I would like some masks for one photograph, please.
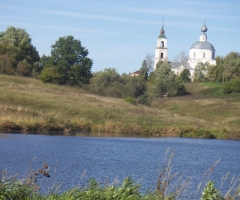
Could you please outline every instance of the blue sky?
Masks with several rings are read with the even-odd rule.
[[[188,54],[189,49],[194,42],[198,41],[201,33],[200,29],[206,19],[208,41],[213,44],[216,50],[216,55],[224,56],[233,51],[240,52],[240,1],[238,0],[174,0],[76,0],[1,0],[0,7],[0,31],[4,31],[10,26],[25,29],[32,38],[32,43],[37,49],[40,55],[50,55],[51,47],[59,37],[73,35],[75,39],[79,39],[83,45],[89,50],[89,56],[93,61],[93,72],[100,71],[106,68],[115,68],[120,73],[128,73],[138,70],[141,66],[142,62],[147,54],[154,54],[157,39],[159,35],[162,24],[162,20],[164,17],[164,24],[165,34],[168,40],[168,56],[170,61],[183,50]]]

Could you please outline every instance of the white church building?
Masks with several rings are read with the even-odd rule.
[[[207,34],[206,36],[207,28],[206,26],[204,22],[204,24],[201,28],[201,34],[199,40],[192,45],[189,50],[189,56],[188,60],[186,64],[184,64],[180,62],[169,62],[168,60],[168,52],[167,39],[165,35],[164,29],[163,25],[162,28],[160,32],[160,34],[157,40],[157,46],[155,50],[154,71],[156,68],[156,64],[160,61],[168,62],[171,64],[171,70],[175,72],[174,73],[178,75],[185,69],[189,69],[189,70],[191,74],[191,78],[193,78],[195,68],[197,64],[201,62],[204,63],[208,62],[211,65],[216,65],[215,55],[215,51],[214,47],[211,43],[207,42]]]

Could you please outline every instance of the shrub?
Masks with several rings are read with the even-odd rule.
[[[238,79],[233,79],[228,82],[224,83],[223,86],[223,92],[224,94],[235,93],[240,93],[240,78],[236,78]]]
[[[218,190],[214,187],[214,183],[210,181],[209,181],[206,186],[203,192],[202,191],[202,195],[201,200],[224,200],[224,199]]]
[[[123,99],[125,100],[125,101],[132,104],[136,105],[136,100],[132,97],[128,97]]]
[[[144,94],[138,97],[137,102],[137,103],[145,105],[150,106],[149,98],[147,92],[144,93]]]

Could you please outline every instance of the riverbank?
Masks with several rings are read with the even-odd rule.
[[[186,85],[191,94],[183,97],[159,99],[152,103],[152,107],[130,104],[121,99],[112,98],[93,95],[82,89],[78,88],[48,84],[44,84],[38,80],[12,76],[0,75],[0,129],[8,131],[19,131],[26,132],[30,131],[39,132],[58,131],[68,133],[75,131],[83,130],[101,132],[113,132],[125,134],[146,135],[150,135],[162,137],[186,137],[227,139],[240,140],[240,119],[239,114],[240,103],[238,95],[224,96],[219,93],[220,84],[216,86],[197,83],[193,83]],[[212,87],[215,92],[210,92]]]

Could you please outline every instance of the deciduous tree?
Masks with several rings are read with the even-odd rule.
[[[64,37],[60,37],[52,47],[51,54],[52,55],[48,56],[43,55],[41,59],[41,65],[45,68],[52,67],[58,76],[50,77],[52,73],[48,74],[48,71],[52,72],[53,70],[44,69],[43,74],[41,74],[40,79],[44,82],[49,82],[53,81],[54,83],[63,84],[74,86],[76,85],[79,86],[89,83],[90,78],[92,77],[91,68],[93,63],[91,59],[87,57],[88,55],[88,50],[82,46],[80,40],[76,40],[73,36],[68,36]],[[46,75],[48,77],[46,80]]]
[[[159,61],[156,66],[155,77],[155,85],[153,85],[150,89],[149,94],[153,97],[163,97],[163,95],[174,96],[179,95],[186,94],[186,90],[184,86],[185,85],[182,85],[177,77],[171,69],[170,65],[167,63],[166,63]]]
[[[0,34],[0,73],[8,74],[12,75],[33,76],[33,74],[39,73],[42,69],[38,66],[39,59],[39,55],[36,49],[31,43],[31,39],[28,33],[23,29],[21,29],[13,27],[9,27],[6,31]],[[40,71],[35,71],[38,70]]]
[[[207,68],[211,65],[208,62],[204,63],[200,62],[195,66],[194,77],[194,81],[196,81],[203,82],[208,80],[207,73]]]
[[[149,72],[147,65],[146,60],[143,60],[142,64],[142,68],[141,66],[140,71],[139,78],[144,80],[147,81],[148,79],[148,70]]]

